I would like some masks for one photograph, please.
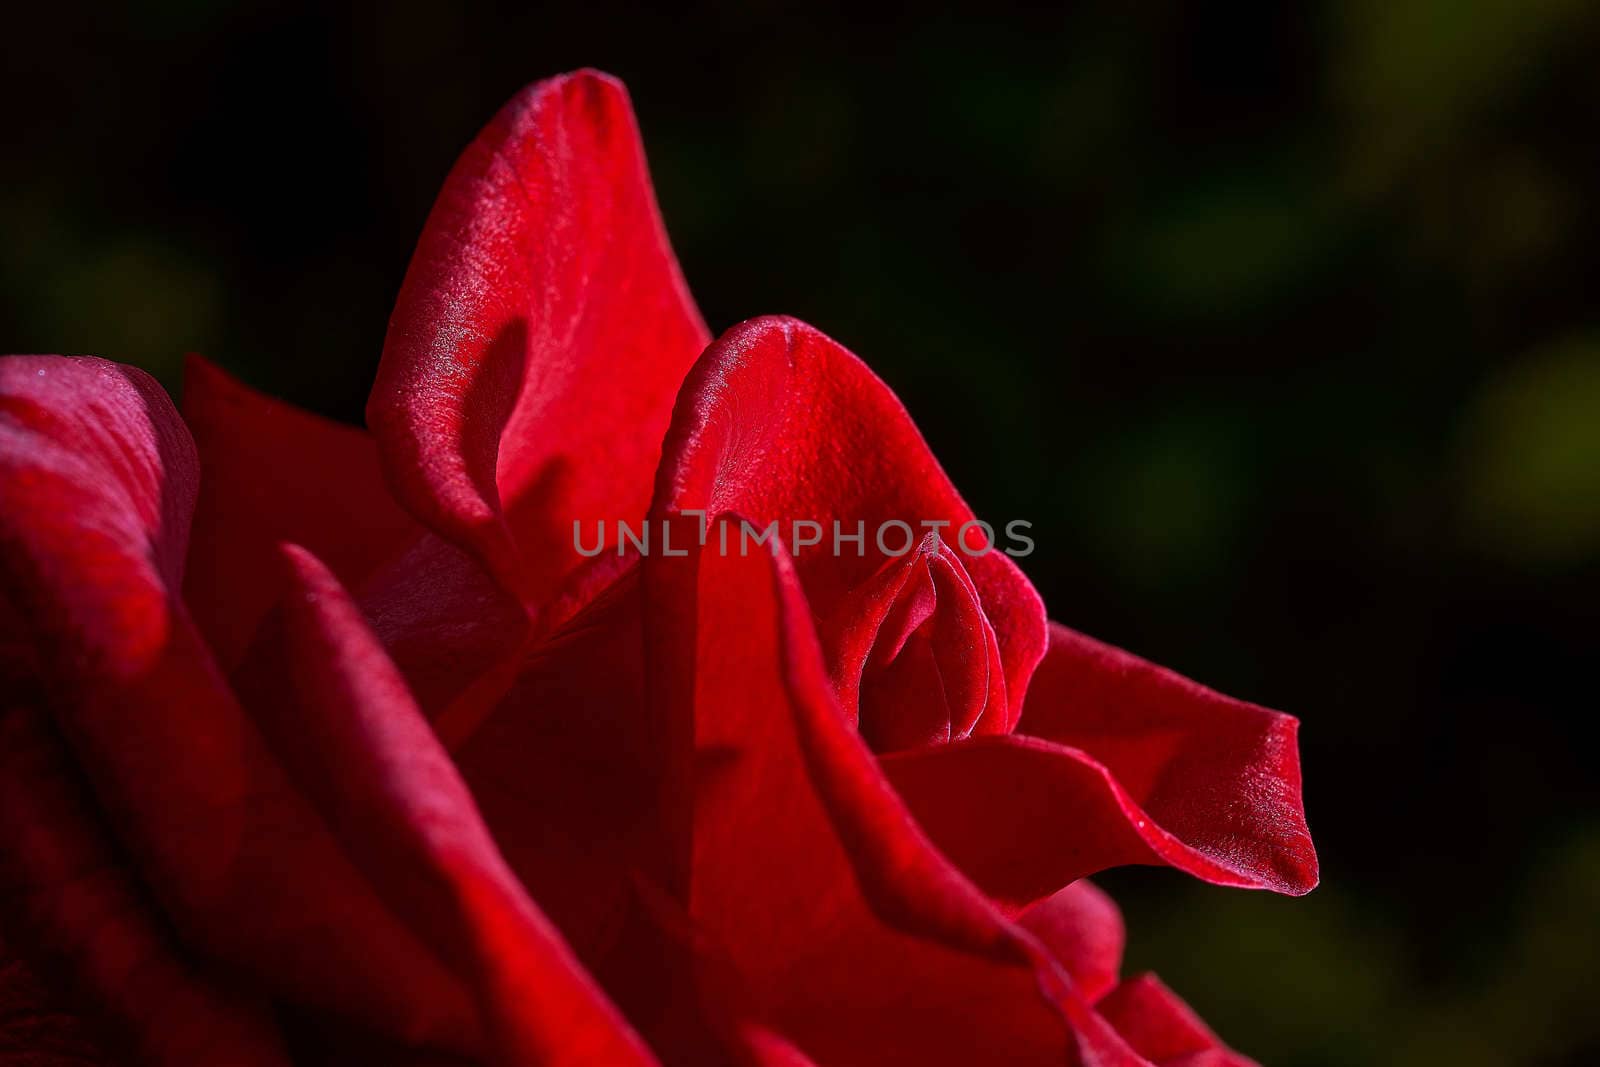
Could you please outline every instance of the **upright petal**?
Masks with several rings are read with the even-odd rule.
[[[507,104],[456,163],[427,222],[395,308],[367,415],[391,483],[403,504],[431,528],[476,553],[503,584],[530,607],[545,598],[580,559],[573,547],[573,520],[637,519],[645,513],[661,440],[682,375],[709,340],[666,241],[625,89],[606,75],[584,71],[532,85]]]

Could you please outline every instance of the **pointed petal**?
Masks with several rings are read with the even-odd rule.
[[[1223,696],[1147,662],[1053,624],[1050,650],[1033,681],[1018,734],[886,756],[885,769],[932,837],[979,884],[1003,899],[1025,905],[1082,876],[1122,864],[1167,864],[1216,884],[1303,894],[1317,883],[1317,864],[1301,806],[1295,719]]]
[[[1303,812],[1295,718],[1230,698],[1123,651],[1053,623],[1048,654],[1035,679],[1020,732],[1079,749],[1101,763],[1155,823],[1248,882],[1283,893],[1302,894],[1317,885],[1317,861]]]
[[[367,418],[382,451],[386,472],[399,498],[423,523],[478,555],[492,573],[526,604],[538,604],[579,560],[572,546],[573,520],[639,519],[646,509],[661,438],[678,384],[709,338],[684,286],[661,224],[629,100],[620,82],[583,70],[531,86],[509,102],[456,163],[427,222],[396,305]]]

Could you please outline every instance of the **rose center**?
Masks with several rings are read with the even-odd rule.
[[[911,554],[895,559],[848,594],[821,627],[834,681],[847,713],[854,713],[867,744],[880,753],[958,739],[975,733],[1004,732],[1007,700],[996,637],[957,551],[932,533]]]

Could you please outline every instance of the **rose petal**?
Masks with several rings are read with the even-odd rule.
[[[0,948],[0,1061],[9,1063],[8,1046],[20,1051],[23,1063],[106,1063],[107,1033],[145,1062],[163,1064],[223,1063],[268,1066],[288,1063],[267,1012],[185,957],[172,941],[140,887],[137,874],[124,867],[99,824],[66,751],[41,712],[20,704],[0,709],[0,898],[6,902],[0,916],[5,936]],[[108,1025],[105,1031],[72,1017],[26,965],[5,951],[9,943],[71,987],[70,1005],[85,1007]]]
[[[407,692],[404,681],[336,579],[306,551],[287,549],[292,586],[242,671],[253,714],[275,749],[384,900],[470,978],[504,1063],[646,1064],[654,1061],[513,877],[485,828],[465,784]]]
[[[885,769],[934,840],[978,883],[1002,899],[1025,904],[1087,874],[1122,864],[1167,864],[1217,884],[1304,894],[1317,883],[1316,856],[1303,818],[1294,718],[1223,696],[1144,661],[1053,624],[1050,651],[1035,677],[1018,734],[885,757]]]
[[[734,326],[708,349],[686,379],[666,440],[652,511],[658,516],[691,510],[738,513],[758,529],[803,519],[821,524],[823,544],[798,551],[793,562],[818,618],[832,619],[850,592],[866,584],[894,557],[904,539],[894,521],[917,529],[908,549],[921,539],[923,522],[946,523],[942,536],[953,545],[973,515],[940,468],[899,401],[858,359],[817,330],[791,319],[769,316]],[[962,562],[997,643],[1008,703],[995,714],[1002,732],[1015,723],[1026,684],[1045,648],[1045,616],[1038,595],[1007,556],[994,550],[982,556],[961,551]],[[841,543],[842,555],[833,553],[834,522],[847,537],[865,527],[860,557],[853,543]],[[960,543],[977,548],[982,540],[972,528]],[[778,532],[786,543],[794,539],[785,525]]]
[[[431,715],[436,715],[480,684],[518,650],[530,632],[530,620],[520,604],[470,555],[437,535],[425,532],[369,576],[357,592],[363,611],[390,655],[400,667],[418,702]]]
[[[457,161],[430,215],[398,299],[367,413],[391,483],[401,501],[424,523],[477,554],[503,584],[529,606],[542,602],[579,561],[572,539],[573,520],[636,520],[645,513],[663,431],[682,375],[709,340],[667,245],[625,89],[606,75],[584,71],[532,85],[508,103]]]
[[[463,1049],[474,1046],[476,1021],[460,984],[379,904],[302,799],[295,794],[228,690],[177,596],[197,472],[193,446],[171,403],[147,374],[92,358],[12,357],[0,361],[0,582],[30,625],[33,648],[26,658],[40,674],[35,681],[103,810],[114,815],[120,843],[129,850],[188,945],[247,972],[288,999],[351,1015],[378,1029]]]
[[[1024,911],[1017,920],[1044,944],[1072,978],[1080,995],[1092,1003],[1117,984],[1121,967],[1125,931],[1120,911],[1113,900],[1088,881],[1080,880],[1069,885]]]
[[[704,936],[728,956],[765,1021],[820,1063],[880,1063],[1061,1062],[1082,1046],[1121,1047],[1040,945],[1005,918],[930,847],[881,774],[869,750],[838,707],[798,578],[782,552],[723,555],[712,546],[694,560],[646,559],[653,676],[691,718],[694,759],[687,914]],[[661,662],[685,654],[690,663]]]
[[[520,653],[509,688],[486,713],[473,718],[463,702],[449,708],[435,721],[510,865],[584,959],[598,966],[614,947],[631,897],[635,871],[661,878],[662,829],[658,814],[666,754],[648,711],[637,567],[632,567],[555,634]]]
[[[379,467],[376,446],[365,431],[329,421],[252,390],[202,358],[190,357],[186,367],[182,411],[198,447],[201,477],[184,587],[185,601],[223,666],[235,666],[260,620],[278,598],[277,544],[287,540],[303,545],[323,559],[347,585],[356,586],[405,543],[422,532],[390,496]]]
[[[1019,731],[1082,750],[1104,765],[1151,819],[1249,884],[1298,895],[1318,884],[1317,859],[1304,818],[1295,718],[1219,694],[1182,676],[1057,624],[1051,624],[1049,651],[1036,676]]]
[[[1096,1009],[1138,1053],[1159,1067],[1255,1067],[1252,1061],[1229,1050],[1192,1009],[1153,975],[1146,974],[1124,982],[1098,1002]]]

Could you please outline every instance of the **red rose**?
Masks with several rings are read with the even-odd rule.
[[[1151,977],[1119,982],[1120,917],[1083,876],[1116,864],[1168,863],[1215,883],[1303,893],[1317,878],[1303,817],[1293,718],[1227,698],[1046,620],[1039,597],[1004,551],[982,552],[973,518],[890,391],[856,358],[813,328],[779,317],[744,322],[712,344],[667,248],[624,89],[603,75],[580,73],[536,85],[513,100],[467,150],[447,180],[401,291],[362,433],[292,410],[194,361],[180,416],[143,372],[90,358],[10,357],[0,364],[0,891],[0,1049],[26,1062],[280,1063],[1239,1064],[1181,1002]],[[867,531],[861,542],[719,545],[775,521]],[[573,527],[621,520],[655,540],[592,556]],[[921,540],[887,550],[871,532],[901,521]]]

